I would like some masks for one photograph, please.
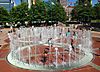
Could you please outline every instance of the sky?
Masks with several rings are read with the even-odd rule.
[[[71,3],[72,7],[77,0],[69,0],[70,4],[71,2],[72,4]],[[93,5],[97,3],[99,1],[97,0],[92,0],[93,4]],[[20,0],[15,0],[16,4],[19,4],[20,2]],[[49,0],[45,0],[43,1],[47,1]]]

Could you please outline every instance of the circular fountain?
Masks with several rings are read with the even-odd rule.
[[[16,30],[16,32],[9,33],[10,45],[10,50],[11,50],[8,56],[7,57],[8,60],[11,64],[20,68],[28,69],[33,70],[61,70],[66,69],[64,70],[76,68],[87,64],[92,60],[93,56],[91,53],[92,49],[92,45],[91,34],[89,30],[88,31],[84,30],[83,31],[78,29],[76,30],[70,29],[63,27],[59,27],[59,26],[57,27],[39,27],[21,28]]]

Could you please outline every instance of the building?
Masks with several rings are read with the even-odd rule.
[[[57,0],[64,8],[66,12],[67,17],[68,16],[68,12],[69,14],[68,10],[69,12],[68,7],[68,0]]]
[[[67,6],[67,0],[58,0],[62,6]]]
[[[0,0],[0,6],[4,7],[5,8],[6,8],[9,12],[14,5],[14,2],[11,0]]]
[[[68,4],[68,0],[55,0],[58,2],[63,6],[67,6]]]
[[[72,11],[74,8],[74,6],[70,6],[70,3],[73,3],[68,1],[70,0],[57,0],[59,3],[60,1],[60,3],[64,8],[66,12],[66,14],[69,18],[69,22],[71,19],[71,15],[70,15]]]

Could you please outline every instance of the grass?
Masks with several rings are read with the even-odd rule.
[[[91,22],[96,22],[94,23],[99,22],[100,22],[100,19],[96,19],[98,20],[91,20]]]

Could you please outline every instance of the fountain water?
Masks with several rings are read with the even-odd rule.
[[[73,30],[71,29],[67,31],[65,27],[53,26],[55,27],[39,27],[21,28],[16,30],[16,32],[9,33],[10,45],[11,52],[9,54],[7,58],[10,63],[18,67],[27,69],[36,70],[53,70],[66,69],[70,69],[79,67],[88,63],[92,60],[93,56],[91,53],[92,49],[92,43],[90,31],[85,31],[87,30],[81,31],[83,30],[77,30],[73,32]]]

